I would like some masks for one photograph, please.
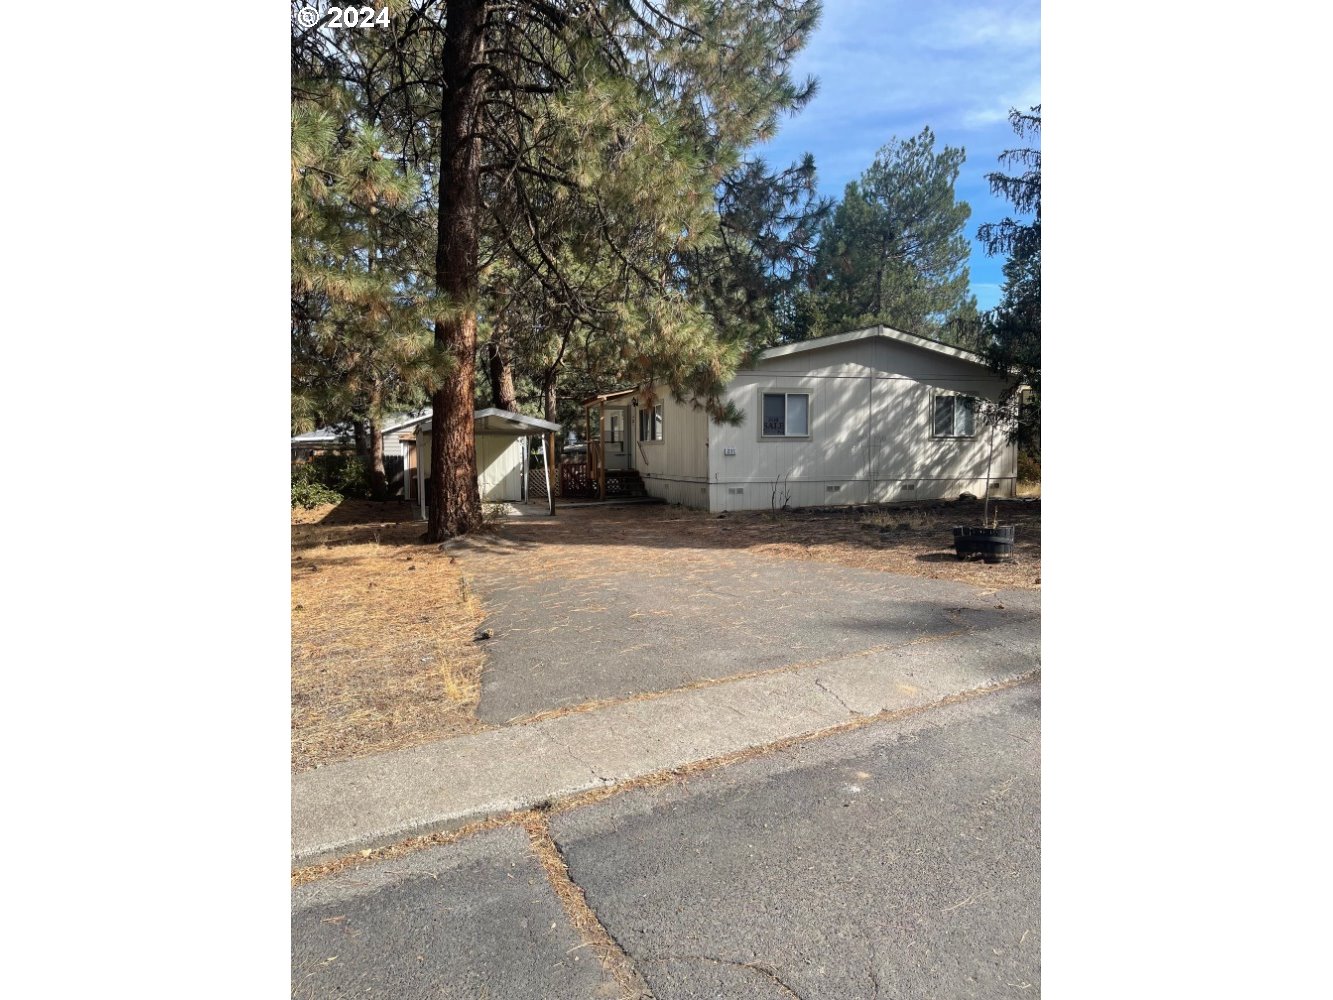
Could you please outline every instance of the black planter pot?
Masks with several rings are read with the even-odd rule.
[[[986,563],[997,563],[1012,557],[1014,541],[1014,525],[991,528],[981,527],[953,527],[953,535],[956,554],[958,559],[982,557]]]

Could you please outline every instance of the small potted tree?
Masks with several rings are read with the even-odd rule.
[[[957,559],[981,557],[986,563],[996,563],[1012,557],[1015,535],[1014,525],[999,526],[997,513],[992,520],[990,487],[994,453],[994,442],[996,429],[1003,426],[1007,431],[1016,420],[1013,405],[1005,402],[995,403],[983,402],[981,406],[982,417],[989,426],[989,441],[982,523],[981,527],[969,526],[955,526],[952,531]]]

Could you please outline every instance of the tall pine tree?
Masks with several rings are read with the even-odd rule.
[[[402,237],[420,226],[420,179],[385,155],[385,139],[356,115],[354,100],[345,88],[308,81],[299,86],[292,108],[292,336],[293,431],[320,425],[350,424],[365,447],[372,493],[379,499],[387,495],[380,428],[385,415],[421,404],[451,361],[433,348],[429,328],[434,290],[423,281],[419,248],[426,233],[409,240]]]
[[[946,146],[936,153],[934,133],[927,127],[918,136],[885,144],[859,180],[850,182],[832,217],[822,228],[808,295],[794,307],[793,326],[796,337],[814,337],[879,324],[930,337],[953,336],[977,317],[975,298],[969,293],[968,241],[963,229],[971,212],[968,203],[956,200],[955,187],[965,155],[963,149]]]
[[[820,15],[816,0],[615,0],[459,0],[411,3],[390,1],[391,25],[383,30],[348,32],[293,29],[294,66],[356,87],[365,119],[391,136],[390,143],[423,176],[423,196],[434,205],[436,317],[433,342],[455,362],[433,395],[430,534],[437,541],[480,523],[471,416],[475,396],[479,314],[512,343],[520,324],[484,311],[515,296],[544,296],[555,308],[543,330],[552,338],[547,367],[564,364],[558,344],[578,338],[587,370],[624,380],[653,379],[709,404],[748,346],[704,301],[706,283],[693,268],[724,244],[717,192],[722,180],[741,167],[743,149],[774,134],[780,114],[797,110],[813,95],[813,82],[793,82],[788,67]],[[492,283],[487,277],[497,263],[512,272]]]
[[[1035,105],[1026,113],[1011,109],[1010,122],[1019,138],[1030,140],[1033,145],[1007,150],[1000,155],[1000,162],[1009,172],[996,171],[987,176],[992,192],[1008,200],[1019,218],[1009,216],[1000,222],[981,225],[977,235],[991,254],[1008,253],[1003,270],[1005,280],[1000,304],[986,316],[984,352],[992,364],[1002,371],[1014,372],[1030,392],[1020,410],[1016,434],[1020,446],[1036,457],[1040,455],[1041,323],[1041,157],[1038,145],[1041,122],[1041,105]]]

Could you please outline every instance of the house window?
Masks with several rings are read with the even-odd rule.
[[[936,395],[934,399],[934,437],[972,437],[975,433],[975,417],[976,401],[973,397],[950,395]]]
[[[809,437],[809,393],[766,393],[762,397],[762,437]]]
[[[639,441],[663,441],[663,404],[659,403],[649,407],[639,409]]]

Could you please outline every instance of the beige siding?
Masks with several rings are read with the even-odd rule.
[[[524,440],[490,435],[478,435],[476,439],[477,465],[479,470],[478,483],[481,499],[486,502],[515,501],[522,500],[522,465],[524,458]],[[420,451],[419,460],[423,463],[424,476],[429,479],[431,456],[431,434],[422,432],[418,437]]]
[[[706,413],[685,403],[679,403],[666,394],[660,401],[663,405],[663,440],[638,442],[638,410],[632,410],[632,431],[635,441],[634,463],[649,495],[692,507],[708,507],[708,480],[709,422]]]
[[[524,440],[490,435],[479,435],[476,439],[478,481],[481,498],[485,502],[518,501],[522,500],[522,472],[524,453]]]
[[[951,497],[967,491],[979,496],[984,492],[988,446],[985,427],[979,419],[974,438],[936,438],[933,434],[933,399],[939,392],[955,392],[996,399],[1004,382],[980,365],[892,341],[876,338],[775,358],[737,376],[724,396],[746,415],[741,427],[713,427],[710,449],[710,510],[766,509],[788,503],[793,507]],[[777,439],[761,437],[763,391],[809,392],[809,438]],[[999,437],[992,472],[993,494],[1013,495],[1017,450]]]

